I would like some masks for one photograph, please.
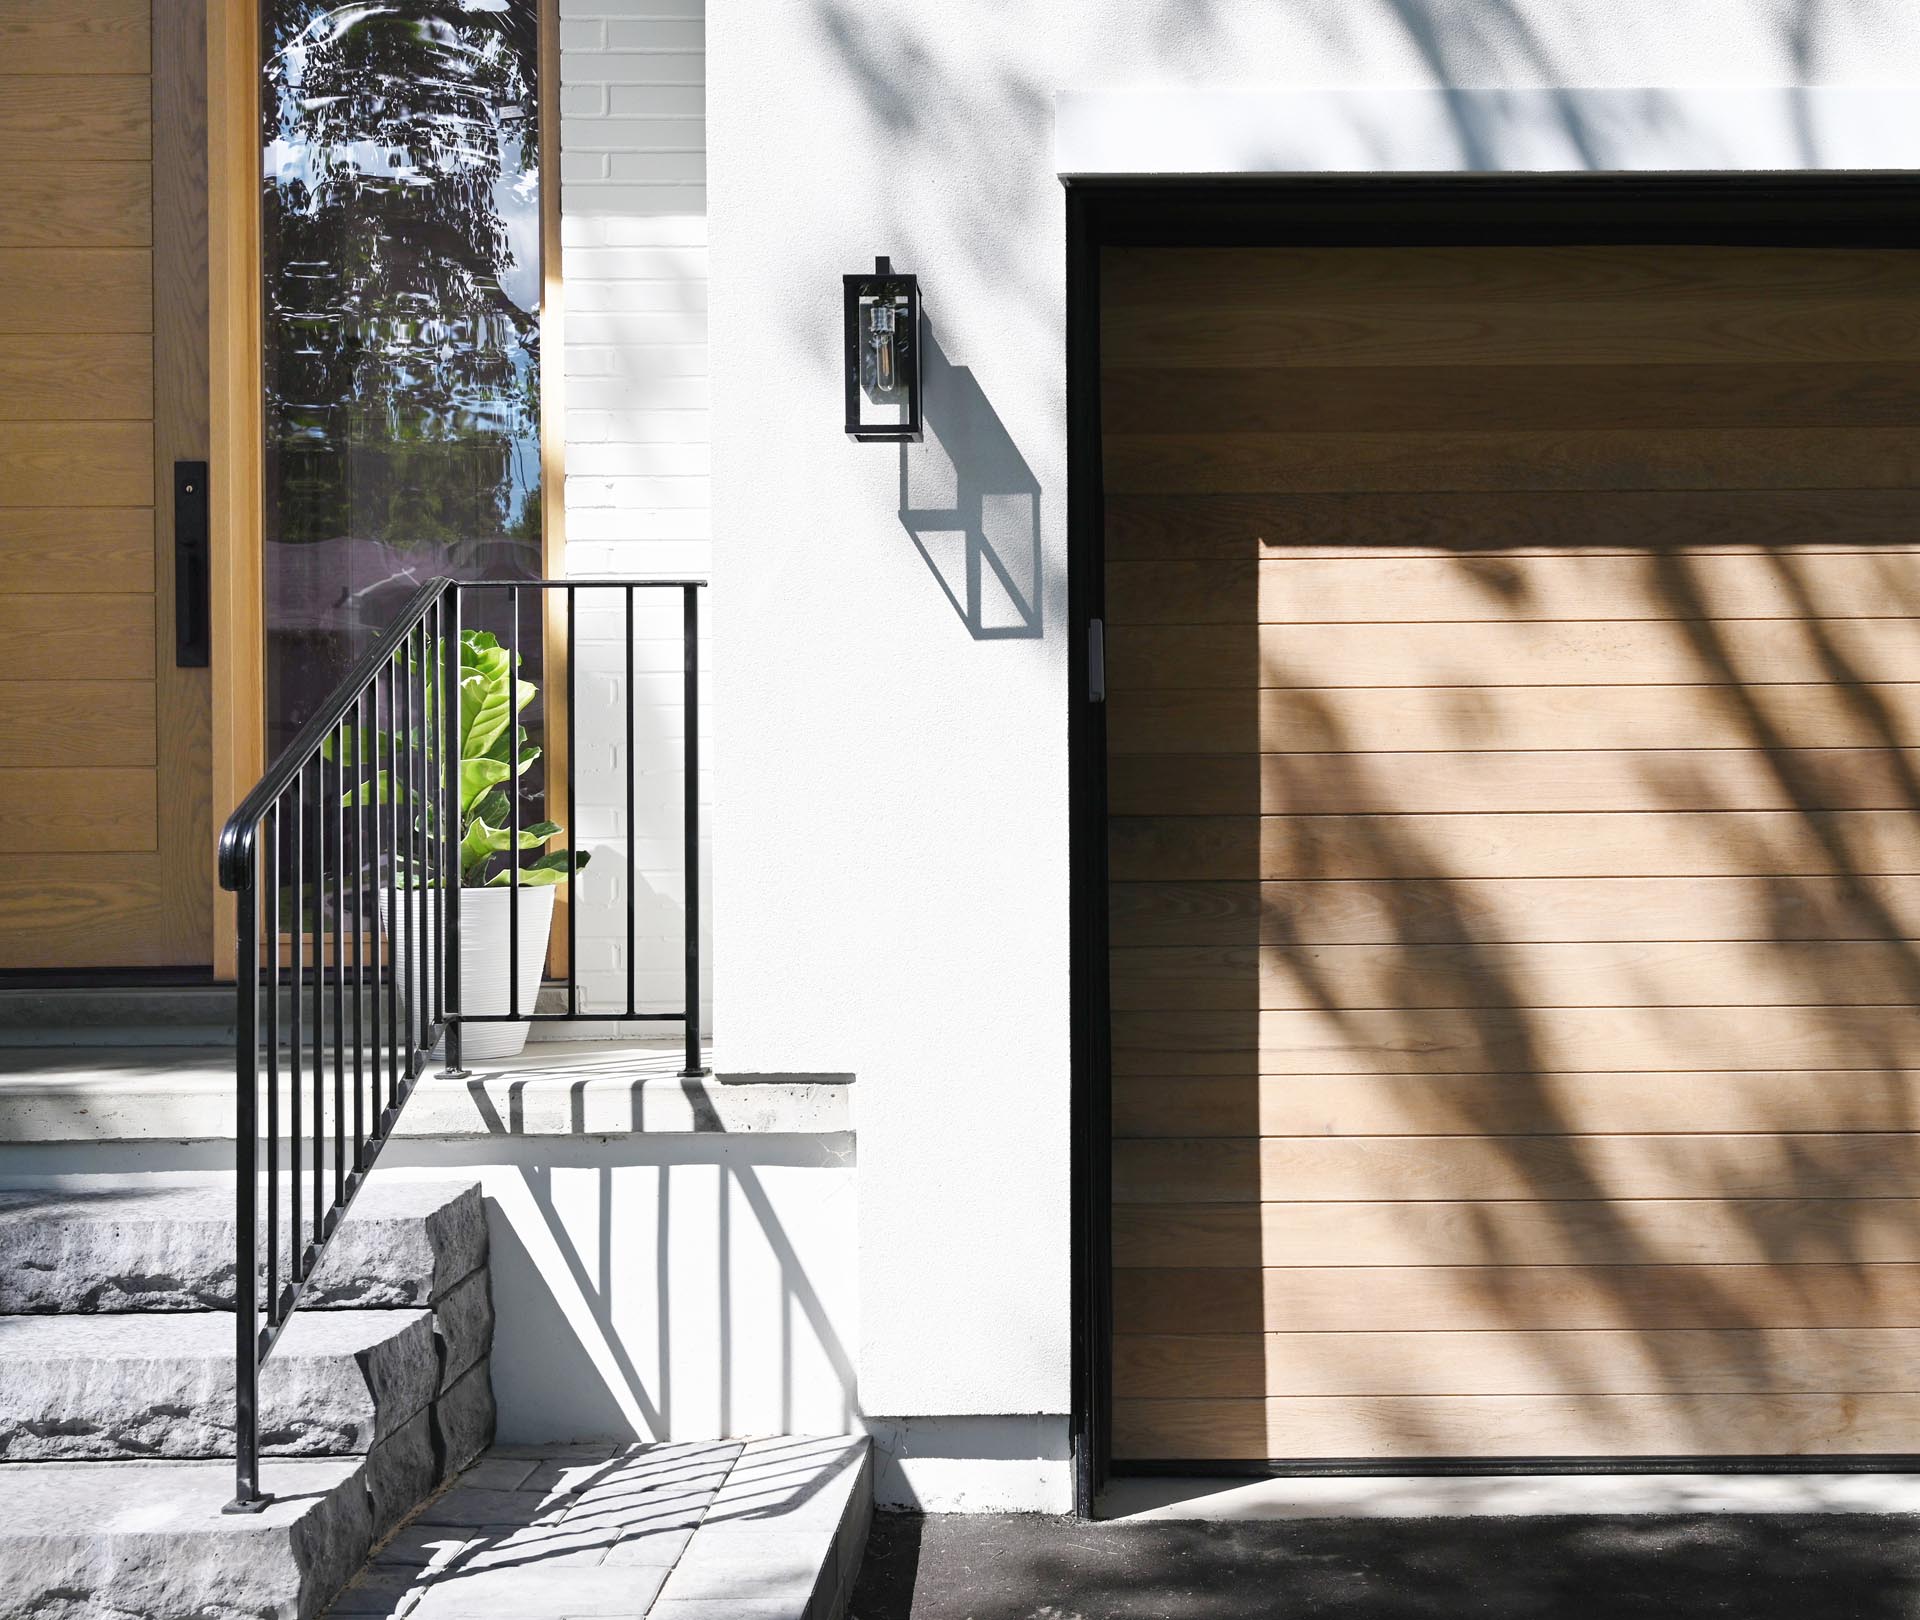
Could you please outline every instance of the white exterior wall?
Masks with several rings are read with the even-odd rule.
[[[728,1065],[744,1070],[856,1072],[861,1154],[861,1397],[868,1412],[968,1434],[964,1414],[1065,1414],[1069,1403],[1069,1144],[1064,207],[1054,156],[1054,96],[1087,90],[1897,84],[1920,68],[1920,9],[1859,0],[1529,0],[1469,6],[1453,0],[955,0],[733,0],[709,18],[714,521],[719,701],[727,743],[717,804],[719,1017]],[[926,390],[927,443],[907,450],[847,443],[840,422],[840,277],[882,253],[920,276],[936,360]],[[1432,146],[1435,169],[1498,163],[1461,118]],[[1608,160],[1621,132],[1596,146],[1571,103],[1562,110],[1568,166]],[[1311,166],[1314,140],[1245,148],[1231,168]],[[1338,138],[1349,166],[1395,144],[1360,115]],[[1655,137],[1659,106],[1623,105],[1627,127]],[[1059,1505],[1067,1466],[1060,1461],[1029,1505]],[[948,1470],[927,1506],[966,1499]],[[1729,164],[1743,160],[1738,127],[1723,142]]]
[[[573,578],[705,578],[709,571],[703,0],[561,0],[562,257],[564,292],[567,574]],[[681,1006],[684,923],[680,601],[669,593],[642,593],[637,615],[635,756],[640,775],[635,807],[639,902],[635,949],[636,998],[644,1010]],[[581,975],[588,1010],[626,1003],[624,613],[616,596],[581,597],[579,716],[582,770],[577,830],[583,848],[602,852],[602,865],[582,879]],[[709,690],[702,695],[702,775],[709,782],[715,749]],[[705,945],[707,1024],[711,1028],[711,923]],[[703,818],[703,858],[710,858],[711,830]]]

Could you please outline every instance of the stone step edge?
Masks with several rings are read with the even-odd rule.
[[[6,1357],[8,1396],[0,1411],[0,1458],[9,1461],[100,1461],[163,1458],[185,1460],[231,1453],[234,1391],[230,1321],[211,1313],[173,1313],[165,1317],[129,1313],[121,1316],[8,1318],[19,1325],[14,1353]],[[489,1270],[482,1265],[433,1308],[315,1313],[304,1332],[300,1312],[260,1370],[260,1440],[268,1456],[351,1455],[370,1450],[403,1427],[490,1355],[493,1321]],[[217,1323],[207,1342],[149,1359],[116,1352],[111,1333],[95,1348],[85,1344],[86,1324],[155,1326],[189,1321]],[[391,1332],[329,1344],[347,1324],[376,1328],[383,1317],[395,1318]],[[63,1344],[58,1326],[83,1330],[80,1339]],[[39,1355],[33,1341],[41,1336],[49,1341]]]
[[[232,1309],[235,1238],[231,1188],[211,1186],[92,1194],[0,1189],[0,1315]],[[477,1182],[375,1177],[339,1227],[302,1295],[301,1308],[409,1307],[433,1304],[489,1258],[485,1201]],[[290,1241],[281,1230],[281,1283],[287,1276]]]

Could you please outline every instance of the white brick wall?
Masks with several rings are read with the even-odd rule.
[[[707,402],[704,0],[561,0],[561,139],[565,357],[567,572],[574,579],[707,577],[710,563]],[[624,727],[624,612],[617,593],[582,592],[579,603],[580,838],[602,861],[583,881],[579,931],[583,990],[589,1010],[624,1004],[626,985],[626,852],[630,835],[639,863],[635,977],[641,1006],[660,1010],[680,1005],[683,940],[680,599],[677,593],[640,593],[636,624],[635,705],[636,829],[626,827]],[[702,804],[715,748],[703,651]],[[711,941],[702,952],[711,977]]]

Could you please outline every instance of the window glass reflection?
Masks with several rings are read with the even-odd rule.
[[[276,754],[385,627],[418,584],[432,576],[537,578],[540,572],[539,355],[540,233],[537,94],[538,0],[266,0],[263,98],[266,472],[265,537],[269,754]],[[521,640],[538,681],[539,608],[525,606]]]

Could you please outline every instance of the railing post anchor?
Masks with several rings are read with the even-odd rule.
[[[264,1511],[275,1500],[270,1493],[261,1493],[251,1499],[238,1497],[222,1506],[221,1511],[223,1515],[257,1514]]]

